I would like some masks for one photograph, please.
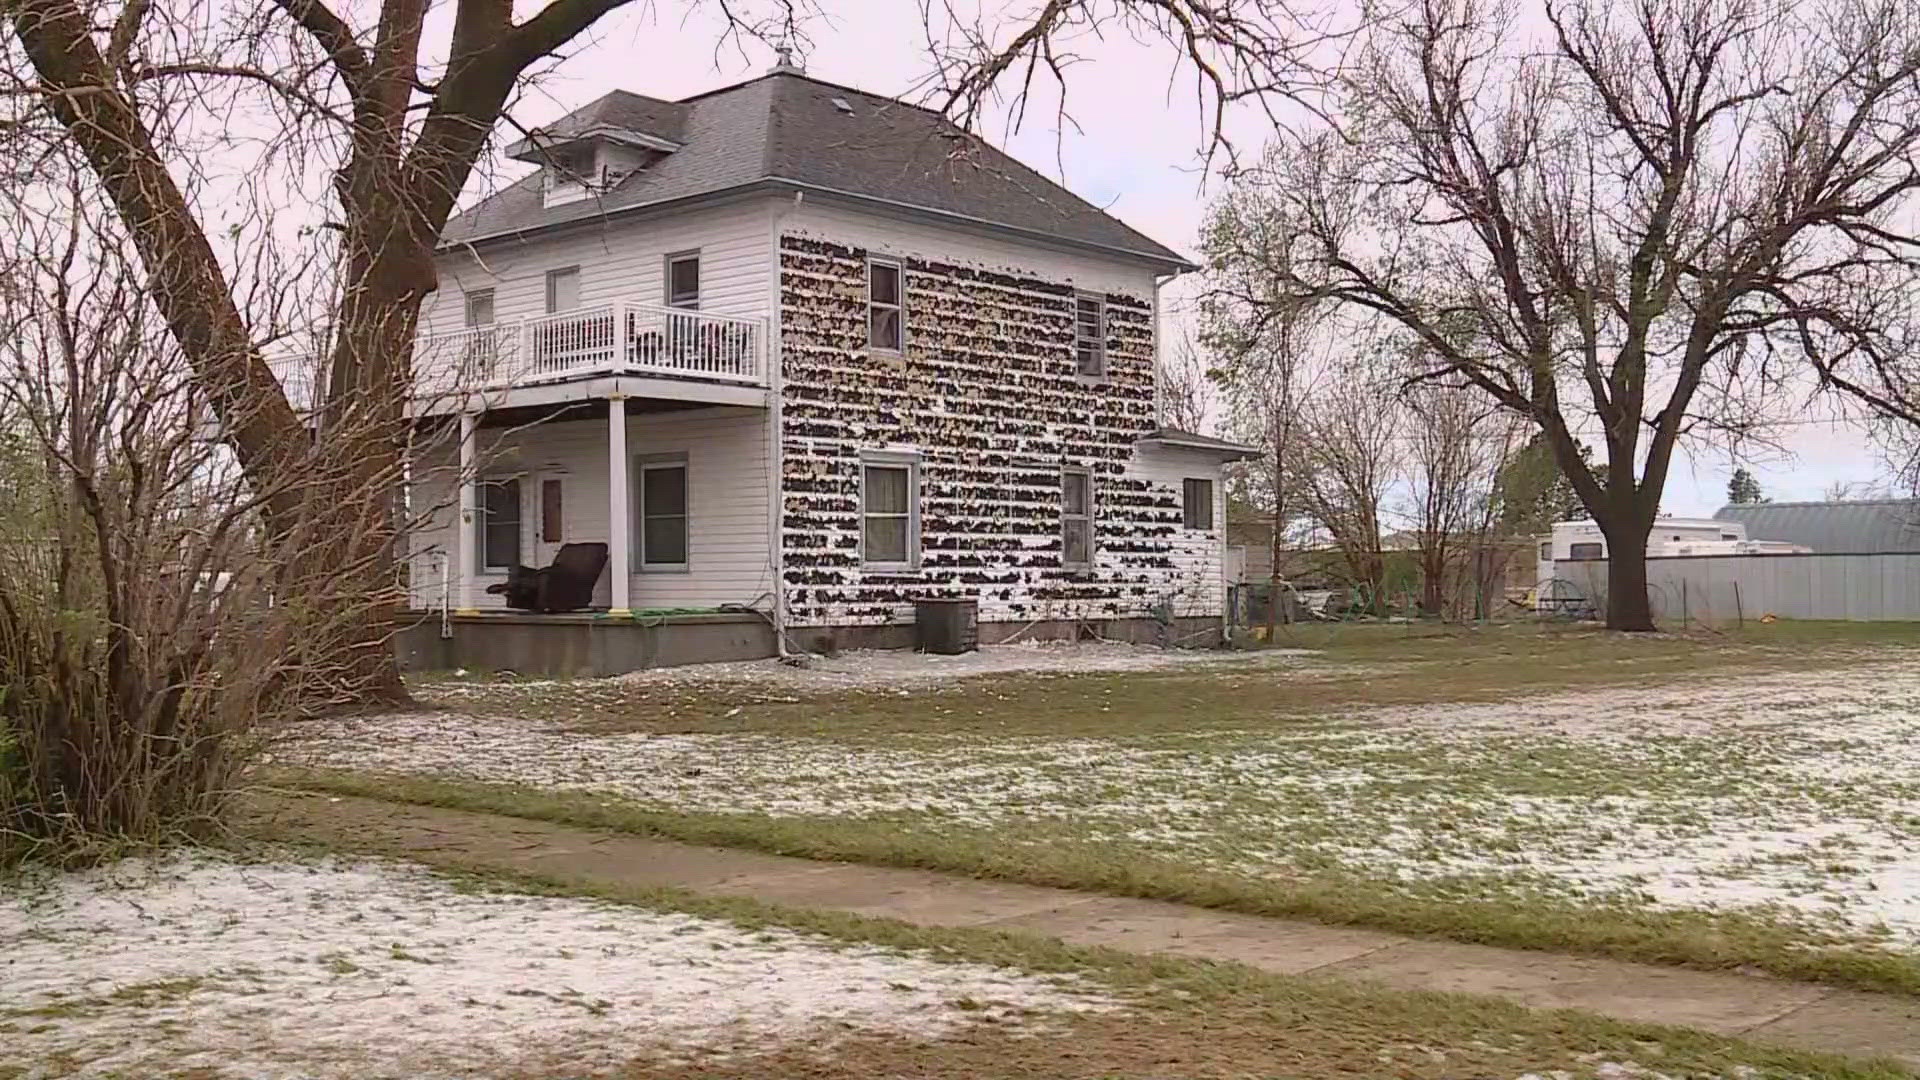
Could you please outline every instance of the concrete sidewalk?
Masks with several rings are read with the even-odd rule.
[[[726,849],[706,848],[507,817],[349,798],[286,793],[261,799],[264,808],[283,824],[339,846],[397,849],[425,863],[458,862],[634,886],[673,886],[706,893],[741,895],[790,906],[836,910],[926,925],[1002,928],[1044,934],[1070,943],[1237,962],[1277,973],[1363,979],[1402,989],[1454,991],[1503,997],[1529,1006],[1574,1008],[1625,1020],[1678,1025],[1813,1050],[1889,1057],[1920,1066],[1920,999],[1853,991],[1756,975],[1711,972],[1418,939],[1388,933],[1242,915],[1164,902],[1119,898],[917,871],[814,861]]]

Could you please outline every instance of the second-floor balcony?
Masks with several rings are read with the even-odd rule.
[[[475,397],[500,397],[518,388],[561,383],[594,376],[631,375],[745,387],[766,386],[766,327],[763,319],[620,301],[538,317],[417,337],[414,345],[412,393],[418,410],[436,411],[435,402],[468,403]],[[295,408],[310,407],[316,374],[310,358],[293,357],[274,362]]]

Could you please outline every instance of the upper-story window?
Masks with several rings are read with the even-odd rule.
[[[665,282],[665,303],[670,307],[696,309],[700,306],[701,271],[699,251],[670,254],[666,259]]]
[[[543,204],[550,207],[585,199],[591,192],[597,167],[595,148],[589,145],[550,150],[546,154],[546,165],[543,171]]]
[[[895,260],[871,259],[868,267],[869,349],[897,352],[903,349],[903,317],[904,313],[901,264]]]
[[[1103,376],[1106,371],[1106,312],[1104,299],[1098,296],[1081,295],[1076,298],[1075,313],[1075,354],[1077,375],[1093,377]]]
[[[493,289],[478,289],[465,292],[465,326],[470,329],[492,326],[495,321],[495,298]]]
[[[581,272],[577,265],[548,271],[546,278],[545,311],[550,314],[573,310],[580,305]]]

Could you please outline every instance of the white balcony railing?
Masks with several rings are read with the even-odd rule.
[[[437,398],[600,374],[644,374],[763,386],[765,335],[763,320],[628,302],[619,302],[490,326],[418,337],[414,347],[414,397]],[[311,356],[277,357],[272,363],[297,410],[309,407],[322,376]]]
[[[434,395],[511,386],[600,373],[650,374],[760,385],[764,380],[762,320],[627,302],[618,302],[515,322],[421,337],[415,348],[416,395]]]

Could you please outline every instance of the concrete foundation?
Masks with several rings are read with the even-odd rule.
[[[700,663],[759,659],[777,655],[773,630],[759,614],[733,613],[614,619],[602,613],[538,614],[488,612],[449,617],[445,637],[438,613],[417,613],[418,622],[401,631],[398,644],[402,667],[407,670],[473,669],[562,678],[611,676],[645,669]],[[1149,619],[980,623],[979,635],[982,645],[1018,640],[1106,640],[1203,649],[1221,644],[1221,621],[1213,617],[1188,617],[1165,624]],[[907,622],[880,626],[790,628],[791,642],[807,651],[829,653],[861,649],[913,649],[915,626]]]
[[[444,638],[437,615],[403,631],[399,645],[402,666],[409,670],[479,669],[552,677],[603,677],[652,668],[707,662],[758,659],[775,655],[774,634],[765,620],[754,614],[685,615],[615,619],[595,612],[552,615],[487,613],[450,617],[451,636]]]

